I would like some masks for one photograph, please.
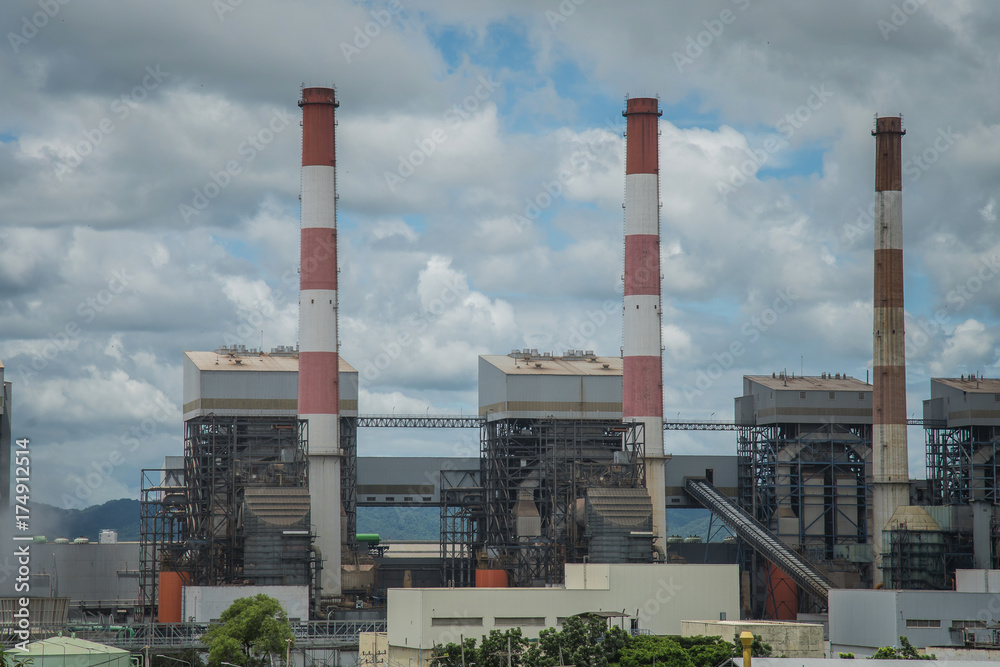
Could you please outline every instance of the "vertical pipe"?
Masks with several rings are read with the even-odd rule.
[[[303,114],[299,329],[298,413],[300,419],[307,420],[311,520],[314,527],[317,552],[323,557],[321,587],[323,597],[340,595],[341,545],[339,410],[339,378],[337,306],[335,150],[335,110],[338,106],[333,88],[304,88],[299,103]]]
[[[872,134],[876,137],[874,262],[873,429],[873,514],[872,541],[875,558],[873,580],[875,584],[882,583],[883,529],[897,507],[909,504],[909,490],[907,448],[903,276],[901,138],[904,133],[901,117],[878,117]]]
[[[662,386],[661,295],[658,157],[658,100],[654,98],[633,98],[628,100],[622,115],[626,117],[625,240],[623,362],[623,419],[644,422],[647,487],[653,504],[654,546],[663,554],[666,535]]]

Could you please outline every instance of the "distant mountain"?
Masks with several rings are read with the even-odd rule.
[[[693,535],[701,537],[703,541],[720,542],[726,537],[733,534],[717,517],[713,519],[710,512],[706,509],[667,508],[667,535],[678,535],[682,537]],[[711,527],[711,537],[707,534]]]
[[[117,530],[119,541],[138,541],[140,529],[140,501],[133,499],[118,499],[80,510],[60,508],[33,502],[31,520],[33,534],[43,534],[51,540],[61,536],[72,539],[83,536],[96,542],[102,529]],[[360,507],[357,511],[357,533],[377,533],[386,539],[437,542],[440,531],[440,516],[438,507]],[[682,536],[697,535],[707,542],[710,517],[708,510],[667,508],[668,534]],[[711,541],[720,541],[731,533],[716,519],[711,521],[712,534]]]
[[[440,511],[438,507],[358,507],[357,512],[357,533],[378,533],[384,539],[438,542],[440,533]]]
[[[120,499],[81,509],[64,509],[33,502],[31,508],[32,533],[44,535],[50,540],[61,537],[72,538],[85,537],[97,542],[101,529],[117,530],[119,541],[138,541],[140,530],[140,502],[135,499]]]

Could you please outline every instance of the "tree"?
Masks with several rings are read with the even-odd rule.
[[[294,645],[294,638],[286,613],[277,600],[263,593],[252,597],[236,599],[221,615],[219,624],[213,624],[201,639],[209,648],[208,664],[213,667],[219,667],[223,661],[250,667],[263,667],[272,663],[274,654],[283,656],[289,647]]]
[[[886,659],[909,660],[936,660],[935,654],[923,655],[919,655],[906,636],[899,636],[900,644],[899,648],[893,647],[882,647],[877,650],[875,654],[867,659]]]
[[[29,667],[33,662],[33,658],[18,658],[17,653],[6,650],[4,647],[0,646],[0,667]]]
[[[754,634],[751,646],[751,657],[770,657],[772,653],[772,646],[764,642],[760,635]],[[740,642],[739,633],[734,634],[733,646],[735,647],[735,655],[742,656],[743,652],[742,643]]]

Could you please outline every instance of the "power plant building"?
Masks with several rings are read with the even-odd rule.
[[[928,480],[932,502],[936,505],[953,506],[971,506],[974,561],[974,567],[984,569],[1000,567],[1000,518],[996,509],[1000,503],[998,460],[1000,448],[1000,380],[973,376],[957,378],[931,378],[930,399],[923,401]]]
[[[142,605],[149,614],[158,601],[158,586],[212,586],[237,584],[306,586],[313,582],[324,564],[313,542],[317,533],[310,509],[310,469],[308,457],[308,430],[297,414],[298,358],[293,347],[280,347],[267,354],[243,348],[221,348],[212,352],[185,352],[183,368],[185,447],[182,470],[150,471],[143,475],[141,534],[143,564]],[[340,471],[351,478],[340,486],[350,495],[326,512],[335,511],[353,538],[355,521],[356,433],[358,373],[340,358],[341,414],[341,445],[346,463]],[[336,535],[338,545],[352,543],[344,534]]]
[[[621,420],[622,358],[597,356],[591,351],[573,350],[560,357],[534,350],[516,350],[506,356],[480,356],[479,413],[486,421],[482,428],[479,485],[462,492],[442,489],[446,501],[442,516],[442,544],[447,581],[458,586],[473,585],[477,570],[503,571],[505,580],[515,586],[541,586],[561,583],[565,564],[598,558],[606,562],[650,562],[653,557],[653,508],[644,483],[643,422],[625,423]]]
[[[792,377],[783,372],[767,376],[744,376],[744,395],[735,399],[735,419],[738,430],[738,477],[740,505],[788,545],[806,555],[812,563],[824,566],[829,576],[841,587],[856,587],[871,581],[870,497],[872,385],[840,374],[824,374],[818,377]],[[765,562],[751,566],[758,590],[753,598],[761,600],[774,598],[777,572]]]

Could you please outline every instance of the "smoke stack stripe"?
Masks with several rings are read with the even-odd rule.
[[[873,396],[873,517],[872,543],[876,555],[873,579],[876,584],[882,582],[881,559],[884,550],[881,532],[897,507],[909,504],[909,491],[907,447],[902,230],[902,205],[901,138],[904,133],[901,117],[879,117],[873,134],[876,138],[875,197]]]
[[[644,421],[647,483],[654,509],[654,529],[657,547],[663,549],[666,532],[663,427],[660,256],[658,156],[658,100],[654,98],[633,98],[628,100],[623,114],[626,118],[625,245],[623,359],[623,419]]]
[[[303,115],[301,205],[298,406],[299,418],[307,421],[311,518],[315,533],[315,542],[323,556],[322,596],[340,595],[341,545],[339,411],[339,376],[337,310],[335,147],[335,109],[339,106],[332,88],[304,88],[299,102]]]

